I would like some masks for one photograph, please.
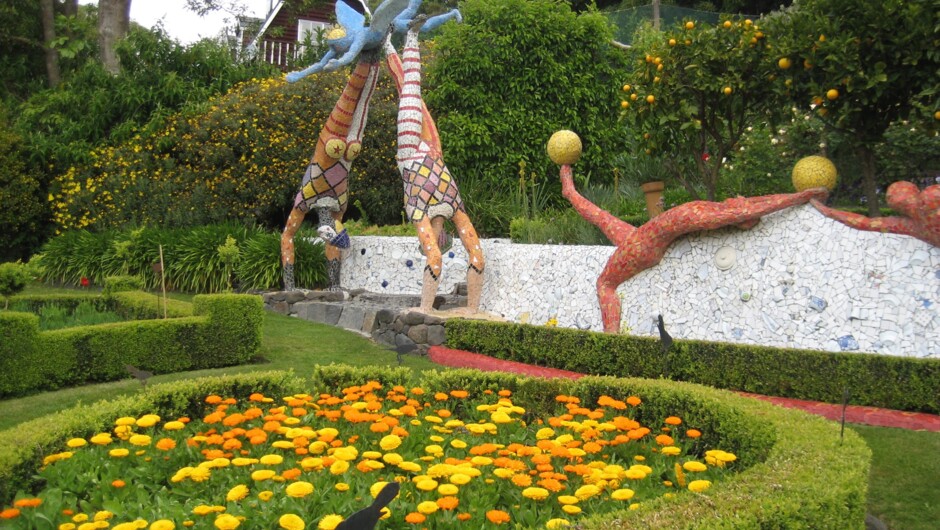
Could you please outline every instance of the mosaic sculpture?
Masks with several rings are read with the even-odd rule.
[[[898,216],[869,218],[862,215],[833,209],[824,205],[817,199],[810,202],[823,214],[850,227],[861,230],[906,235],[914,237],[940,248],[940,185],[933,185],[921,190],[912,182],[900,181],[889,185],[886,194],[887,204],[902,215]]]
[[[408,7],[408,0],[387,0],[377,8],[370,27],[364,26],[368,9],[359,0],[341,0],[336,3],[336,17],[342,27],[329,32],[328,42],[330,49],[319,62],[301,71],[288,74],[287,81],[295,82],[310,74],[332,70],[349,63],[361,54],[360,58],[335,106],[319,134],[314,154],[305,172],[281,238],[281,252],[284,290],[295,290],[293,266],[295,260],[293,239],[307,213],[314,209],[318,216],[318,234],[326,243],[326,255],[330,290],[340,291],[341,250],[350,247],[349,237],[341,222],[348,205],[348,176],[353,160],[360,154],[362,137],[366,122],[369,103],[377,81],[379,66],[378,54],[382,43],[386,41],[397,16]]]
[[[745,229],[754,227],[763,216],[792,206],[806,203],[813,199],[825,199],[828,195],[827,188],[816,188],[792,194],[781,194],[747,198],[743,197],[730,198],[722,202],[694,201],[682,204],[665,211],[637,228],[603,210],[579,194],[574,187],[571,164],[561,164],[560,175],[563,195],[583,218],[598,227],[617,248],[609,259],[596,283],[604,331],[610,333],[620,332],[621,303],[616,291],[617,287],[640,272],[658,264],[671,243],[681,236],[694,232],[736,226]]]
[[[416,18],[409,23],[401,58],[390,43],[385,44],[387,66],[395,81],[399,94],[397,163],[402,176],[406,216],[416,226],[421,250],[427,260],[423,278],[420,311],[430,312],[440,281],[442,262],[440,243],[442,239],[444,219],[451,219],[468,254],[469,264],[467,275],[468,301],[466,312],[478,312],[483,280],[484,258],[477,234],[465,210],[456,181],[444,163],[436,125],[421,96],[421,69],[418,42],[418,26],[425,30],[441,23],[448,18],[460,20],[459,13],[452,12],[423,22],[423,17]],[[410,7],[416,9],[421,3],[413,0]]]

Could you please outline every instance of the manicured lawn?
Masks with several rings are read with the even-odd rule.
[[[940,519],[940,496],[937,492],[936,477],[940,477],[940,433],[918,432],[899,429],[850,425],[864,437],[874,453],[869,490],[869,512],[885,522],[891,530],[933,530]],[[260,370],[292,370],[299,375],[307,376],[314,365],[338,362],[355,365],[397,366],[396,354],[362,336],[336,328],[265,312],[262,344],[258,363],[236,367],[161,375],[151,378],[150,384],[212,375],[242,373]],[[135,379],[61,390],[15,399],[0,401],[0,431],[10,428],[21,422],[82,403],[89,403],[139,391],[143,387]],[[424,357],[405,355],[403,365],[418,371],[437,367]],[[51,290],[44,287],[30,287],[25,293],[76,292],[68,289]],[[173,293],[172,298],[190,300],[191,296]]]

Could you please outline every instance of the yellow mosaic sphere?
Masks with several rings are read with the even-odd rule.
[[[827,158],[815,155],[800,159],[795,165],[792,172],[792,181],[795,188],[798,192],[814,188],[825,187],[831,191],[835,188],[837,180],[837,170],[834,164]]]
[[[560,130],[553,134],[547,144],[547,150],[549,158],[555,163],[559,165],[570,165],[575,163],[580,157],[582,150],[582,146],[581,141],[577,134],[569,130]]]

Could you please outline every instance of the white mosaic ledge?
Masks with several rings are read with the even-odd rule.
[[[750,231],[731,228],[693,234],[673,242],[661,263],[624,283],[618,290],[623,301],[622,329],[634,335],[659,336],[654,319],[661,313],[672,337],[835,351],[860,351],[902,356],[940,358],[940,249],[911,237],[854,230],[823,216],[809,204],[768,215]],[[481,309],[513,321],[540,325],[555,317],[559,326],[599,331],[603,329],[594,284],[614,247],[601,246],[527,245],[493,239],[482,241],[486,263]],[[419,294],[425,262],[414,237],[354,237],[344,259],[341,282],[345,288],[392,294]],[[458,240],[445,256],[441,292],[450,292],[457,282],[465,281],[468,257]]]

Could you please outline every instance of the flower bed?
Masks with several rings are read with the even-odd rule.
[[[183,383],[150,390],[142,396],[80,410],[86,421],[76,422],[69,413],[0,434],[0,481],[16,485],[1,491],[11,527],[26,527],[41,514],[68,530],[98,516],[117,528],[121,523],[212,528],[330,527],[369,503],[384,481],[402,480],[402,490],[382,528],[448,528],[468,519],[480,527],[506,523],[528,527],[563,527],[567,522],[606,526],[613,520],[660,527],[707,526],[722,520],[737,528],[777,521],[810,521],[814,527],[842,528],[862,524],[869,453],[851,431],[839,449],[819,439],[835,432],[827,422],[704,388],[664,382],[594,378],[571,381],[529,379],[461,370],[427,374],[416,386],[406,370],[321,367],[316,373],[316,392],[304,395],[293,377],[275,373]],[[30,469],[43,459],[48,486],[43,492],[30,488]],[[24,431],[51,451],[23,450]],[[788,432],[793,423],[800,423],[801,437]],[[741,472],[729,473],[719,465],[722,460]],[[729,453],[705,453],[710,448],[722,448]],[[208,405],[195,396],[211,394]]]

